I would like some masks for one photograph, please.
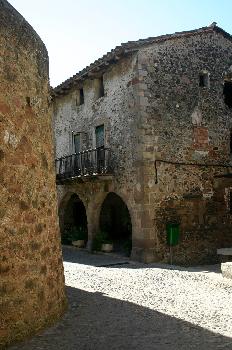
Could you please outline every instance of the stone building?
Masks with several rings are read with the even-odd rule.
[[[1,84],[0,99],[0,244],[0,349],[12,342],[23,338],[56,320],[63,312],[65,307],[64,282],[59,230],[58,226],[57,203],[53,155],[51,110],[48,97],[50,93],[48,73],[48,57],[46,49],[40,38],[22,16],[6,0],[0,0],[0,80]]]
[[[231,246],[232,184],[230,177],[232,162],[232,37],[222,29],[213,24],[208,27],[126,43],[116,48],[54,89],[54,121],[57,181],[61,232],[71,225],[86,225],[88,229],[88,248],[98,230],[109,230],[113,240],[120,246],[120,242],[132,239],[131,258],[147,262],[156,261],[170,262],[170,252],[167,233],[179,233],[171,252],[173,262],[181,264],[193,264],[217,261],[216,248]]]

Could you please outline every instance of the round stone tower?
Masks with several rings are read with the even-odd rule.
[[[57,215],[57,200],[56,196],[51,114],[49,103],[48,55],[45,46],[34,30],[18,12],[6,0],[0,0],[0,151],[0,348],[16,340],[21,339],[56,320],[63,313],[66,303],[64,288],[64,280],[61,249]]]

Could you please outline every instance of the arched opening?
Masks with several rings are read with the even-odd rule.
[[[61,228],[61,240],[62,244],[70,244],[76,240],[87,240],[88,236],[87,231],[87,217],[85,207],[83,203],[77,194],[72,194],[68,201],[63,209],[62,221]],[[61,215],[60,218],[61,220]]]
[[[230,108],[232,108],[232,81],[226,80],[224,82],[223,94],[224,96],[224,101],[226,105]]]
[[[132,240],[132,227],[130,214],[126,204],[124,202],[117,194],[113,193],[109,193],[106,197],[102,205],[100,216],[100,230],[107,233],[108,237],[113,242],[114,250],[115,251],[121,254],[129,256],[131,252]]]

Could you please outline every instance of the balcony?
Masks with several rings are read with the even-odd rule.
[[[77,180],[81,182],[88,180],[92,178],[98,178],[107,179],[112,178],[112,169],[110,149],[106,148],[100,148],[98,149],[94,149],[88,150],[78,153],[56,159],[56,180],[58,184],[61,184],[68,181]]]

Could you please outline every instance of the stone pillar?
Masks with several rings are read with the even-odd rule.
[[[1,90],[0,95],[0,242],[0,341],[0,348],[35,332],[53,322],[63,313],[66,303],[64,291],[64,280],[60,239],[58,228],[57,203],[55,183],[51,114],[49,108],[48,54],[45,47],[41,40],[32,28],[16,10],[6,0],[0,0],[0,50],[1,54],[0,69]]]
[[[92,203],[88,206],[87,211],[88,229],[88,237],[87,248],[90,252],[92,249],[92,245],[93,239],[96,233],[98,232],[99,228],[99,219],[100,211],[101,207],[99,202],[99,204],[94,203],[93,205]]]
[[[160,260],[160,256],[158,246],[158,238],[157,229],[155,224],[154,211],[154,204],[150,200],[150,190],[151,182],[147,185],[150,180],[153,180],[154,175],[149,180],[148,176],[148,169],[141,164],[138,173],[137,185],[135,186],[133,196],[134,194],[134,201],[133,212],[131,209],[131,215],[134,219],[133,220],[133,225],[132,246],[131,259],[136,260],[147,263],[156,262]]]
[[[157,250],[157,241],[155,237],[153,227],[152,229],[148,229],[141,227],[136,226],[133,230],[132,248],[131,257],[132,260],[148,263],[156,262],[160,260],[159,252]]]

